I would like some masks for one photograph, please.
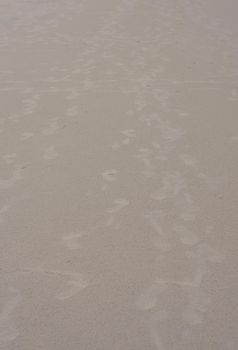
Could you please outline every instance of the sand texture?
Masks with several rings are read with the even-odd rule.
[[[238,4],[237,0],[0,0],[0,350],[238,350],[238,238],[238,26],[237,22]]]

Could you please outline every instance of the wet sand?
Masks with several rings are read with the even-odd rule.
[[[0,316],[0,350],[238,350],[237,268],[238,140],[238,48],[237,4],[235,0],[204,1],[136,0],[63,0],[57,1],[35,0],[1,0],[0,5]]]

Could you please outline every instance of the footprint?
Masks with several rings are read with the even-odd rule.
[[[180,154],[179,157],[184,163],[187,166],[194,168],[196,168],[197,164],[197,161],[188,154]]]
[[[76,69],[72,70],[72,73],[75,74],[79,74],[83,71],[82,70],[81,68],[74,68]]]
[[[166,188],[162,187],[161,188],[151,195],[151,198],[157,201],[161,201],[167,198],[168,196],[168,190]]]
[[[86,90],[93,89],[91,88],[95,87],[95,82],[89,79],[85,79],[83,82],[83,88]]]
[[[22,171],[22,169],[20,168],[16,168],[18,169],[15,169],[11,177],[7,179],[0,179],[0,189],[8,189],[12,187],[15,183],[23,178]]]
[[[107,170],[104,172],[102,174],[103,179],[104,179],[109,182],[112,182],[116,181],[116,175],[118,172],[117,170],[113,169],[111,170]]]
[[[57,158],[58,154],[55,149],[55,146],[53,145],[49,147],[45,150],[44,157],[44,159],[49,160],[51,160]]]
[[[155,245],[155,247],[161,250],[161,252],[165,253],[171,250],[171,245],[168,239],[168,238],[164,232],[163,229],[158,221],[161,214],[160,211],[153,211],[145,216],[146,220],[147,218],[148,223],[153,229],[157,234],[157,238],[156,236],[153,240],[153,244]]]
[[[162,253],[166,253],[170,251],[171,249],[171,244],[165,240],[166,239],[159,237],[157,237],[153,239],[153,243],[155,247],[159,249]]]
[[[139,297],[136,302],[136,305],[138,309],[145,311],[153,309],[156,307],[159,294],[163,293],[167,288],[167,285],[163,284],[165,285],[160,284],[162,285],[154,285],[144,291]]]
[[[105,225],[106,226],[113,226],[111,225],[115,224],[115,217],[112,215],[106,220]]]
[[[12,319],[12,314],[19,304],[21,300],[20,294],[13,288],[11,286],[8,291],[8,295],[9,299],[5,301],[5,302],[0,313],[0,345],[1,349],[2,349],[1,345],[5,345],[4,350],[7,343],[13,341],[19,334],[18,330],[16,328]]]
[[[68,115],[66,116],[72,117],[77,116],[79,112],[78,113],[78,108],[77,106],[73,106],[73,107],[68,108],[66,114]]]
[[[146,148],[140,148],[138,152],[135,156],[137,158],[141,160],[144,165],[144,170],[142,170],[142,174],[145,176],[150,178],[154,176],[156,172],[156,166],[151,158],[152,156],[153,158],[153,150]]]
[[[183,312],[183,319],[188,325],[193,326],[200,324],[203,322],[204,316],[202,312],[194,309],[193,308],[189,308],[189,309]]]
[[[56,119],[51,120],[49,124],[48,128],[44,129],[42,132],[42,134],[46,135],[46,136],[54,134],[60,127],[58,121],[57,122],[58,118],[54,118]]]
[[[191,231],[188,229],[183,225],[179,225],[174,228],[174,230],[177,232],[182,243],[186,245],[194,245],[198,243],[199,242],[199,238]]]
[[[122,134],[127,137],[124,139],[123,139],[122,143],[126,145],[130,143],[131,139],[135,137],[135,130],[133,129],[127,129],[123,131],[122,130]]]
[[[121,142],[125,145],[128,145],[130,142],[130,138],[126,138]]]
[[[7,118],[10,120],[14,121],[18,121],[19,119],[19,115],[15,114],[11,115]]]
[[[56,297],[59,300],[65,300],[70,298],[77,294],[87,287],[89,284],[88,282],[82,279],[78,280],[72,281],[68,281],[67,283],[67,287],[59,293]]]
[[[127,115],[131,116],[136,112],[132,110],[128,110],[126,113]]]
[[[180,212],[180,218],[185,221],[194,221],[196,217],[197,209],[191,196],[189,196],[191,195],[187,193],[182,197],[178,198],[175,203],[176,206],[178,211]]]
[[[229,100],[236,101],[238,100],[238,91],[236,89],[232,89],[231,93],[231,97],[230,95]]]
[[[67,247],[67,248],[72,250],[79,249],[80,247],[79,239],[85,234],[83,233],[71,233],[71,234],[63,236],[62,238],[63,242]]]
[[[32,92],[34,92],[34,88],[28,87],[22,90],[23,95],[24,94],[34,93]]]
[[[114,142],[112,145],[112,149],[117,150],[120,148],[120,144],[118,142]]]
[[[6,214],[10,207],[10,205],[5,204],[0,210],[0,222],[1,224],[4,220],[4,218]]]
[[[33,99],[26,99],[22,101],[24,106],[23,110],[23,114],[25,115],[29,115],[33,113],[34,110],[37,105],[37,99],[35,98],[31,98]]]
[[[157,317],[155,320],[153,314],[152,317],[150,324],[150,332],[152,341],[154,344],[157,350],[166,350],[166,349],[163,343],[162,338],[159,331],[158,321]]]
[[[132,138],[136,136],[135,131],[134,129],[126,129],[122,131],[122,134],[130,138]]]
[[[127,199],[123,198],[121,198],[114,200],[115,205],[114,206],[114,207],[109,208],[108,207],[107,212],[111,213],[115,213],[119,211],[125,207],[129,205],[129,201]]]
[[[79,94],[77,90],[71,90],[67,96],[66,97],[67,100],[72,100],[76,99],[79,95]]]
[[[183,117],[185,117],[189,116],[189,113],[184,111],[180,111],[182,112],[179,112],[179,115]]]
[[[16,153],[10,153],[12,154],[7,154],[3,156],[2,157],[3,160],[8,164],[14,163],[14,159],[16,158]]]
[[[32,137],[33,137],[34,134],[31,132],[24,132],[23,134],[22,132],[21,139],[22,140],[26,140]]]
[[[224,258],[224,255],[220,252],[216,250],[217,249],[211,247],[207,244],[205,243],[201,243],[196,247],[196,251],[190,252],[187,253],[188,257],[196,259],[199,263],[211,262],[212,263],[219,263],[223,262]]]
[[[187,308],[184,311],[182,315],[183,319],[188,325],[192,326],[200,324],[203,322],[204,316],[207,311],[211,301],[210,297],[202,290],[196,287],[194,288],[189,288],[188,291],[188,296],[189,300]]]

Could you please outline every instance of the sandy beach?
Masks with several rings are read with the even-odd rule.
[[[26,0],[0,0],[0,350],[238,350],[238,259],[237,255],[238,197],[238,27],[237,21],[238,4],[236,0]]]

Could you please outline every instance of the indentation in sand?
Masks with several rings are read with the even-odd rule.
[[[9,153],[11,154],[5,154],[3,157],[2,155],[2,159],[6,162],[5,163],[9,164],[14,163],[16,157],[16,153]]]
[[[115,213],[119,211],[129,205],[129,201],[127,199],[123,198],[119,198],[114,200],[114,206],[110,208],[107,209],[107,212],[111,213]]]
[[[116,176],[118,172],[117,170],[113,169],[109,170],[107,170],[102,173],[102,175],[103,179],[109,182],[113,182],[116,181]]]
[[[189,298],[188,304],[182,315],[183,319],[186,323],[191,326],[199,324],[203,322],[205,314],[206,313],[211,302],[211,300],[209,296],[203,291],[199,288],[195,288],[197,289],[190,289],[188,292],[188,300]]]
[[[47,135],[45,136],[52,135],[60,128],[58,120],[58,118],[55,118],[51,120],[47,128],[45,128],[42,132],[42,134]]]
[[[4,220],[4,218],[6,214],[10,207],[10,205],[6,204],[4,205],[0,208],[0,222],[1,224]]]
[[[19,334],[18,330],[16,328],[12,319],[12,315],[16,308],[19,304],[21,300],[20,294],[13,288],[11,286],[8,290],[7,300],[6,298],[6,301],[4,296],[0,299],[1,305],[0,303],[1,308],[0,317],[0,345],[1,349],[5,349],[5,348],[9,342],[13,341]]]
[[[181,219],[185,221],[194,221],[196,217],[197,212],[197,208],[194,203],[194,201],[190,194],[189,193],[185,193],[184,195],[176,199],[176,200],[175,204],[179,213]]]
[[[89,282],[87,281],[86,280],[82,274],[75,272],[61,270],[47,269],[46,269],[41,266],[40,266],[36,268],[26,268],[22,271],[33,273],[37,273],[49,275],[53,275],[60,276],[63,278],[69,278],[69,279],[66,283],[66,287],[62,289],[62,291],[58,293],[55,297],[60,300],[64,300],[72,297],[77,294],[84,289],[89,285]]]
[[[54,145],[51,145],[51,146],[45,149],[44,155],[44,159],[49,160],[51,160],[57,158],[58,154],[56,150]]]
[[[152,198],[156,200],[160,201],[172,196],[172,197],[177,196],[185,189],[186,189],[186,182],[184,178],[180,172],[168,173],[170,172],[165,172],[163,173],[162,182],[160,188],[158,188],[156,192],[151,195]]]
[[[23,178],[22,172],[23,173],[22,169],[17,168],[17,169],[14,170],[12,176],[10,178],[6,179],[0,179],[0,189],[8,189],[12,187],[13,187],[14,184]]]
[[[21,140],[26,140],[34,136],[34,133],[30,132],[25,132],[21,134]]]
[[[147,177],[149,178],[153,177],[156,173],[156,167],[152,160],[153,154],[153,149],[143,147],[139,149],[139,150],[135,157],[141,160],[144,166],[144,169],[142,170],[142,174]]]
[[[66,112],[67,116],[72,117],[77,116],[79,112],[78,109],[78,107],[76,106],[71,106],[73,107],[69,107]]]
[[[15,122],[18,122],[20,117],[18,114],[13,114],[9,116],[8,119]]]
[[[82,279],[73,281],[70,281],[67,282],[67,284],[66,288],[56,295],[56,299],[61,300],[69,299],[77,294],[87,287],[89,284],[88,282]]]
[[[162,228],[160,223],[158,221],[158,215],[160,215],[160,212],[156,211],[149,212],[151,213],[145,215],[145,217],[147,221],[149,224],[157,234],[157,236],[152,239],[153,243],[157,249],[158,248],[161,252],[165,253],[171,250],[171,245]]]
[[[71,233],[67,235],[64,235],[62,238],[62,239],[64,246],[65,244],[67,248],[72,250],[81,248],[80,247],[80,244],[79,239],[85,234],[83,233]]]
[[[112,145],[112,149],[117,150],[121,147],[119,143],[120,142],[115,141]]]
[[[167,285],[165,284],[155,284],[150,287],[146,289],[145,290],[141,295],[137,298],[136,305],[139,309],[145,311],[150,310],[155,308],[157,304],[157,300],[160,294],[164,292],[167,288]]]
[[[136,134],[135,130],[133,129],[126,129],[122,131],[123,136],[125,136],[123,140],[122,139],[122,143],[126,145],[129,144],[132,139],[135,138]]]
[[[195,250],[187,252],[187,256],[194,259],[199,263],[211,262],[212,263],[220,263],[224,261],[224,255],[220,252],[206,243],[199,243],[201,244],[197,245]]]
[[[178,234],[179,238],[183,244],[188,245],[194,245],[198,243],[199,241],[199,239],[196,234],[186,227],[187,226],[181,225],[176,225],[174,229],[177,234]]]

